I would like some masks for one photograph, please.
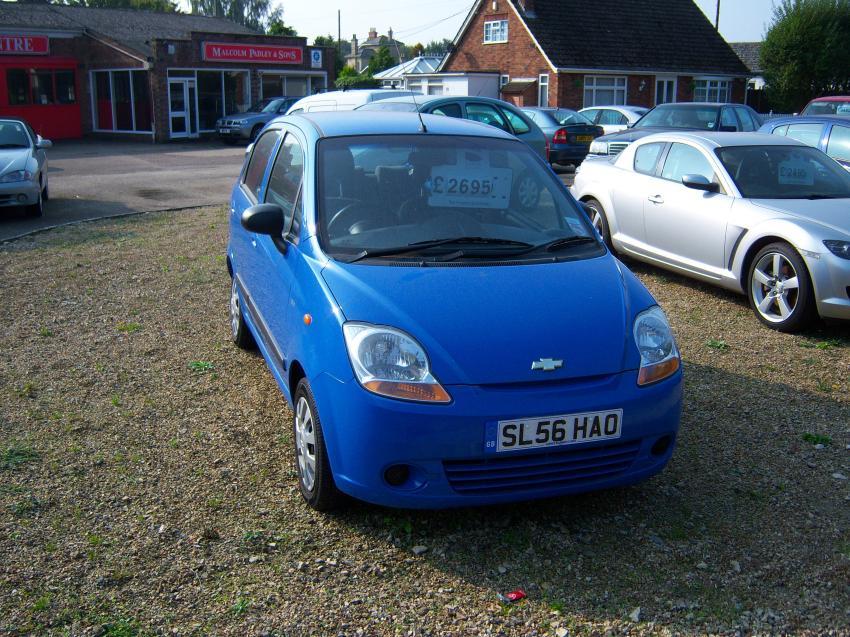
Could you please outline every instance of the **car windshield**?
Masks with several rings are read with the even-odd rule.
[[[260,101],[252,105],[248,112],[257,113],[276,113],[283,101],[281,98],[268,98]]]
[[[769,145],[771,146],[751,146],[729,147],[717,149],[717,155],[745,198],[780,199],[817,199],[850,198],[850,174],[838,164],[821,151],[810,147]]]
[[[635,128],[648,127],[657,127],[708,130],[715,130],[719,107],[715,106],[691,105],[664,105],[651,110],[634,125]]]
[[[24,128],[24,125],[19,122],[7,121],[0,121],[0,148],[4,149],[23,148],[30,148],[30,139]]]
[[[833,115],[850,117],[850,99],[843,101],[835,101],[813,102],[806,107],[801,114],[803,116]]]
[[[420,134],[329,138],[321,141],[318,147],[319,208],[318,215],[319,237],[326,252],[335,258],[350,261],[376,256],[399,256],[440,261],[495,256],[501,259],[564,256],[576,258],[605,253],[583,212],[554,175],[542,163],[529,147],[517,140]]]
[[[580,124],[591,125],[592,123],[587,117],[575,111],[567,109],[558,109],[553,114],[558,123],[563,126]]]

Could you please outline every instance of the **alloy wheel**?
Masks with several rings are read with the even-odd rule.
[[[230,320],[233,340],[236,340],[238,336],[240,324],[240,310],[239,299],[236,281],[234,276],[232,284],[230,302]]]
[[[784,255],[778,252],[768,252],[761,257],[753,269],[751,283],[751,289],[756,311],[768,322],[779,323],[788,319],[795,312],[800,296],[800,285],[797,272],[790,260]]]
[[[305,490],[312,491],[315,485],[316,473],[316,442],[313,415],[306,397],[300,396],[296,407],[295,424],[295,445],[300,479]]]

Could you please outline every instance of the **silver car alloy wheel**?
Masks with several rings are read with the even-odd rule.
[[[799,283],[798,274],[790,260],[778,252],[768,252],[758,261],[753,270],[751,285],[752,294],[757,311],[768,322],[779,323],[788,319],[796,309],[799,298]]]
[[[602,216],[599,210],[594,207],[590,207],[592,214],[591,220],[592,226],[596,229],[600,236],[604,237],[604,227],[603,223]]]
[[[295,426],[295,434],[296,438],[295,445],[300,479],[304,488],[308,491],[312,491],[315,483],[316,473],[316,447],[314,423],[311,409],[306,397],[300,396],[296,407]]]
[[[237,285],[235,276],[232,283],[230,302],[230,320],[233,340],[237,339],[240,323],[240,306]]]

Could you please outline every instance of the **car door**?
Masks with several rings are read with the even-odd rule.
[[[826,153],[841,164],[845,168],[850,170],[850,125],[846,126],[841,124],[833,124],[829,133],[828,140],[826,146]]]
[[[631,250],[641,252],[645,239],[644,212],[643,208],[647,193],[651,188],[662,157],[669,143],[664,141],[637,144],[631,166],[623,166],[611,190],[613,213],[609,225],[619,246]]]
[[[659,176],[653,179],[643,204],[646,245],[652,256],[662,262],[713,279],[719,278],[725,267],[725,236],[733,199],[723,192],[712,193],[686,187],[681,180],[686,175],[702,175],[711,182],[723,184],[718,175],[720,168],[706,152],[697,146],[675,141],[667,150]]]

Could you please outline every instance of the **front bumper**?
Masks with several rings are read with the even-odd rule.
[[[251,135],[251,127],[247,125],[245,126],[217,125],[216,132],[219,137],[223,139],[249,139]]]
[[[850,320],[850,260],[840,258],[825,249],[817,259],[806,255],[805,260],[813,281],[818,311],[821,317],[825,318]]]
[[[37,203],[39,195],[40,187],[38,183],[28,180],[16,182],[0,183],[0,207],[23,206]]]
[[[340,490],[358,499],[387,506],[411,508],[439,508],[494,504],[564,495],[636,483],[660,471],[671,457],[679,425],[682,395],[682,371],[653,386],[638,388],[634,371],[591,380],[491,387],[473,386],[446,386],[454,401],[447,405],[420,404],[383,398],[365,391],[354,379],[344,382],[323,374],[311,380],[336,484]],[[623,408],[621,439],[502,454],[484,451],[486,423],[516,418],[586,412],[615,408]],[[409,478],[402,485],[393,487],[383,478],[387,467],[400,464],[409,466]],[[658,454],[651,450],[664,437],[670,443]]]

